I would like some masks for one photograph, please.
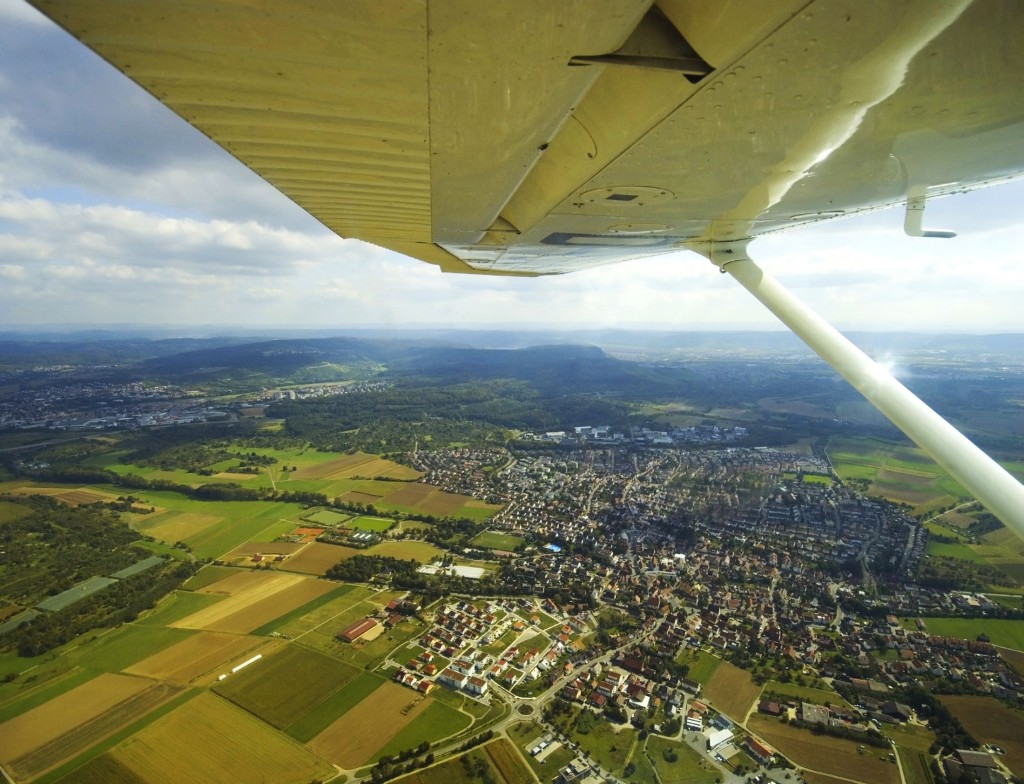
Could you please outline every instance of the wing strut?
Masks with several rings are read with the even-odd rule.
[[[1024,486],[957,430],[842,335],[833,327],[754,263],[747,254],[747,241],[711,243],[694,248],[739,282],[869,401],[1012,530],[1024,540]]]

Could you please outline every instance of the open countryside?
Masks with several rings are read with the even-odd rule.
[[[298,399],[271,402],[254,417],[252,399],[224,405],[238,419],[188,428],[111,432],[13,453],[0,478],[0,526],[24,556],[1,564],[0,650],[0,765],[16,781],[140,784],[198,777],[204,781],[238,780],[238,770],[258,770],[272,781],[456,781],[613,780],[632,783],[745,782],[760,774],[777,781],[937,784],[936,775],[974,749],[1006,774],[1020,774],[1013,724],[1023,651],[1024,546],[911,448],[870,432],[827,436],[830,411],[857,411],[808,375],[807,389],[753,398],[766,404],[629,401],[629,395],[575,399],[564,430],[495,426],[466,412],[557,410],[570,398],[527,396],[515,384],[475,382],[455,392],[450,420],[434,389],[380,385],[313,399],[312,416]],[[921,690],[913,672],[926,672],[934,689],[971,690],[962,699]],[[380,420],[379,400],[404,417]],[[944,723],[943,703],[962,724]],[[652,369],[640,384],[658,386]]]

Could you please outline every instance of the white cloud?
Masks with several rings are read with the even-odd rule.
[[[339,239],[245,168],[17,0],[0,0],[0,280],[0,320],[9,323],[100,322],[288,324],[333,326],[374,324],[635,326],[673,328],[780,328],[776,321],[737,284],[696,254],[679,254],[555,277],[532,279],[441,274],[438,269],[359,242]],[[1024,256],[1019,243],[1022,185],[930,203],[925,223],[961,232],[953,241],[904,238],[898,210],[761,238],[751,246],[758,263],[844,329],[1024,330]]]

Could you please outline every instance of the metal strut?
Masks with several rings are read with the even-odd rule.
[[[724,273],[729,273],[913,441],[930,456],[969,492],[1020,537],[1024,540],[1024,486],[827,322],[765,272],[748,257],[746,241],[695,244],[693,249],[710,259]]]

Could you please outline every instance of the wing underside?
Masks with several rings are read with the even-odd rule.
[[[779,0],[657,0],[366,0],[287,2],[239,0],[169,3],[159,0],[34,0],[35,6],[341,236],[358,238],[456,271],[507,274],[550,274],[679,250],[700,241],[730,241],[903,202],[911,188],[936,196],[1016,178],[1024,168],[1024,96],[1016,79],[1024,70],[1024,4],[1006,0],[932,2],[928,0]]]

